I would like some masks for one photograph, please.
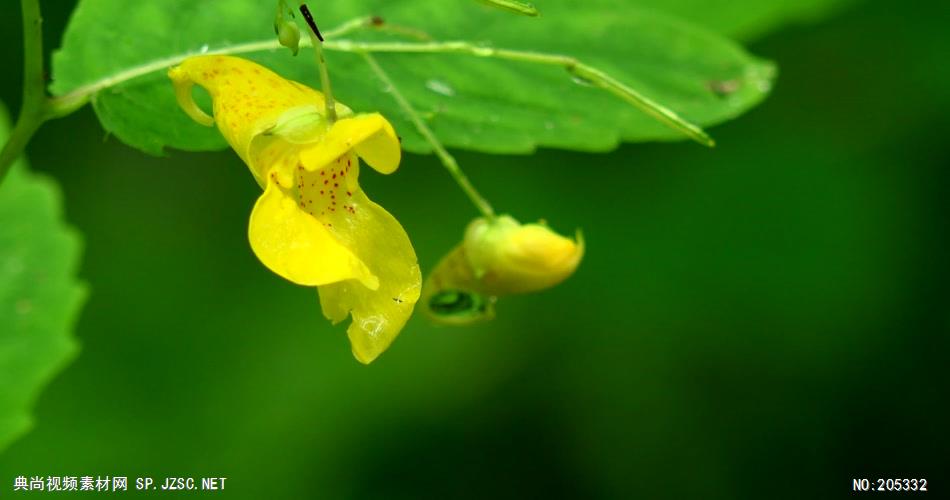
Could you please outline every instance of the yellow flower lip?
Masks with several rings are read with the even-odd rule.
[[[256,202],[250,218],[248,238],[255,255],[271,271],[296,284],[318,287],[323,314],[334,323],[353,317],[347,331],[354,357],[362,363],[370,363],[388,348],[408,320],[420,295],[421,275],[414,250],[402,226],[391,214],[368,198],[358,184],[360,159],[385,175],[398,169],[402,151],[393,127],[378,113],[355,114],[342,104],[337,104],[338,120],[332,124],[326,121],[324,95],[304,85],[290,81],[251,61],[231,56],[214,55],[189,58],[168,71],[180,106],[194,121],[207,126],[214,125],[247,165],[264,192]],[[196,83],[210,93],[213,103],[213,118],[195,103],[191,93]]]

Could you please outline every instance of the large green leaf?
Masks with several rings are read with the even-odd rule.
[[[77,343],[71,335],[72,328],[85,297],[85,289],[76,277],[81,247],[79,235],[62,221],[62,210],[59,191],[51,180],[31,173],[24,162],[19,161],[0,185],[0,450],[31,427],[30,411],[37,395],[49,380],[70,361],[77,351]],[[0,108],[0,145],[7,139],[7,122],[5,113]]]
[[[323,31],[360,16],[379,15],[388,25],[422,30],[436,40],[469,40],[499,48],[549,52],[573,56],[602,70],[695,123],[708,126],[735,117],[760,101],[770,90],[773,66],[747,54],[741,47],[719,35],[638,7],[632,2],[589,4],[562,0],[539,2],[543,18],[516,17],[476,2],[416,0],[351,0],[320,3],[316,18]],[[65,34],[63,48],[53,56],[53,94],[60,95],[98,90],[92,100],[104,128],[129,144],[155,154],[167,146],[188,150],[216,149],[225,145],[216,131],[195,124],[177,108],[164,68],[189,53],[227,50],[243,54],[291,78],[316,86],[316,71],[309,48],[294,59],[287,49],[276,50],[272,24],[274,0],[165,0],[130,4],[123,0],[81,0]],[[604,91],[571,79],[563,68],[458,54],[384,53],[377,58],[409,100],[428,118],[430,126],[447,145],[491,152],[531,152],[537,145],[596,151],[613,149],[619,142],[682,138],[681,134]],[[429,150],[359,55],[347,51],[346,40],[414,42],[396,33],[364,30],[338,38],[329,37],[327,48],[337,98],[356,110],[379,110],[391,118],[409,151],[424,152]],[[256,50],[242,50],[259,41]]]
[[[857,2],[857,0],[635,0],[636,4],[649,9],[665,12],[729,36],[747,40],[762,36],[770,31],[790,23],[814,21],[823,18]],[[595,0],[601,2],[610,2],[613,0]]]

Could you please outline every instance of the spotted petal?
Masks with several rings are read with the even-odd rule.
[[[347,330],[354,356],[361,362],[368,364],[388,348],[410,317],[421,291],[421,275],[416,256],[409,239],[399,222],[383,208],[370,200],[358,186],[348,197],[347,209],[332,213],[320,219],[331,222],[334,235],[357,255],[379,279],[380,288],[372,290],[353,281],[346,281],[318,287],[323,313],[336,324],[352,314],[352,321]]]
[[[360,259],[341,243],[316,219],[299,207],[297,202],[272,178],[268,183],[264,194],[258,199],[251,216],[249,227],[249,238],[253,251],[264,264],[275,273],[297,284],[309,286],[317,286],[352,279],[358,280],[358,287],[379,288],[379,281]]]

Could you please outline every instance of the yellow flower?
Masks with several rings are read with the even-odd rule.
[[[579,231],[575,241],[559,235],[543,224],[521,224],[511,217],[505,215],[491,219],[478,218],[468,225],[463,242],[442,259],[427,281],[423,295],[427,312],[436,321],[452,324],[466,324],[494,318],[494,302],[498,296],[535,292],[552,287],[568,278],[577,268],[584,254],[585,244]]]
[[[358,184],[360,158],[380,173],[389,174],[397,169],[401,155],[399,141],[391,125],[379,113],[357,114],[337,103],[338,120],[331,127],[324,118],[324,95],[306,86],[286,79],[251,61],[231,56],[202,56],[189,58],[169,71],[180,106],[197,122],[210,126],[216,122],[220,132],[247,165],[264,192],[255,205],[249,220],[249,244],[261,262],[275,273],[295,283],[318,288],[323,314],[336,324],[352,313],[348,334],[355,358],[367,364],[388,348],[408,320],[419,297],[421,278],[416,256],[404,229],[387,211],[367,198]],[[206,89],[213,99],[213,119],[201,110],[191,98],[194,83]]]

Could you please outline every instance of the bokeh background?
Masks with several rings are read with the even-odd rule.
[[[0,492],[7,492],[18,475],[227,476],[225,496],[236,498],[835,498],[850,495],[852,477],[928,478],[933,496],[947,487],[947,421],[948,248],[950,47],[943,2],[867,0],[820,22],[796,24],[748,40],[751,52],[778,62],[781,73],[773,95],[752,113],[712,130],[720,145],[711,151],[690,143],[627,145],[605,156],[546,150],[525,158],[459,153],[472,179],[497,206],[524,220],[544,218],[563,233],[583,227],[590,250],[576,276],[548,293],[502,300],[496,322],[464,329],[434,327],[418,314],[389,351],[368,368],[352,359],[343,327],[332,327],[321,317],[315,292],[279,280],[256,261],[246,242],[247,217],[259,189],[231,152],[148,157],[105,135],[89,108],[43,127],[27,151],[34,169],[56,178],[64,192],[67,219],[86,235],[82,276],[92,291],[77,327],[82,354],[47,387],[36,406],[36,427],[0,455]],[[426,270],[457,241],[473,210],[433,157],[408,156],[396,176],[363,175],[364,189],[402,221]],[[0,19],[0,100],[18,109],[21,59],[18,9],[11,1]],[[47,47],[55,47],[73,1],[45,2]]]

